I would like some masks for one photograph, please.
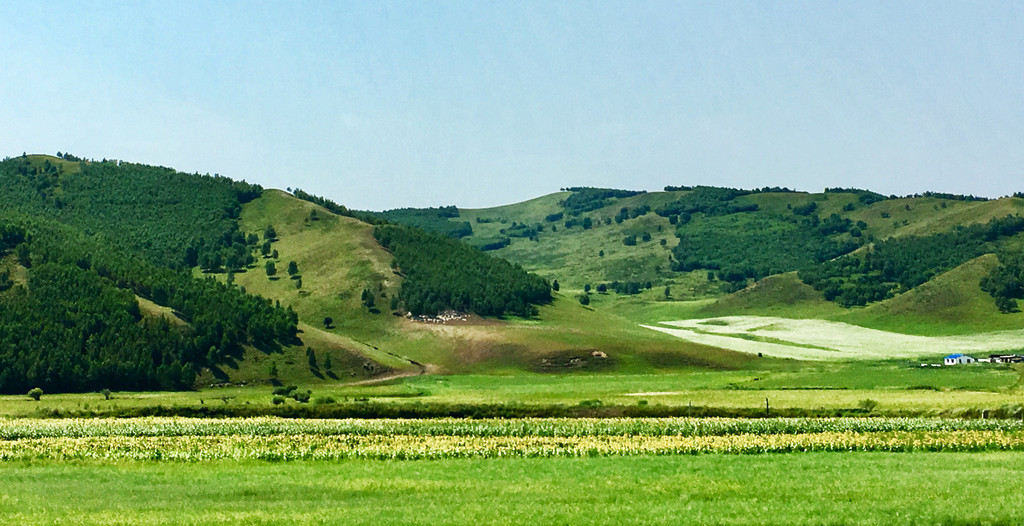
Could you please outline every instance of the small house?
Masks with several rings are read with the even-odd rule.
[[[990,361],[994,363],[1017,363],[1024,362],[1024,357],[1016,354],[991,354],[990,357]]]
[[[944,358],[944,365],[949,365],[968,364],[973,363],[976,361],[973,357],[963,354],[957,353],[949,355]]]

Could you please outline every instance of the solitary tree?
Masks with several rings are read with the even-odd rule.
[[[556,280],[554,280],[551,287],[553,291],[559,291],[560,287],[559,282]]]
[[[272,261],[268,261],[265,266],[265,270],[268,277],[274,276],[277,272],[275,263]]]
[[[43,390],[37,387],[28,391],[28,396],[34,400],[38,401],[43,394]]]
[[[585,306],[590,304],[590,299],[589,295],[585,294],[579,296],[578,300],[580,304]]]
[[[287,271],[290,276],[294,276],[298,274],[298,267],[296,262],[291,260],[288,264]]]
[[[267,225],[267,226],[264,232],[264,241],[273,241],[277,239],[276,231],[272,225]]]
[[[334,320],[330,317],[325,317],[323,321],[323,323],[326,329],[330,329],[333,324]]]

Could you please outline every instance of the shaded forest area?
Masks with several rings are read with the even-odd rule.
[[[546,280],[523,270],[520,266],[488,255],[475,248],[443,235],[401,225],[382,225],[375,228],[375,236],[382,245],[394,254],[394,267],[405,277],[399,296],[395,298],[391,308],[402,306],[414,315],[432,315],[448,309],[470,312],[485,316],[499,316],[510,314],[526,317],[537,314],[535,305],[551,301],[550,285]]]
[[[195,279],[190,268],[204,260],[240,270],[252,259],[253,245],[239,232],[236,219],[243,203],[260,195],[260,187],[219,177],[181,174],[165,168],[114,162],[53,162],[48,158],[22,157],[0,162],[0,252],[8,269],[0,284],[0,392],[22,392],[36,386],[49,392],[109,389],[178,389],[192,387],[197,371],[239,357],[245,344],[271,350],[296,340],[297,315],[290,310],[211,279]],[[166,316],[144,316],[140,311],[136,295],[171,310]],[[20,284],[10,278],[11,265],[24,268],[26,277]]]

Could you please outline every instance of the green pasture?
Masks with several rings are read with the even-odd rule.
[[[0,515],[7,524],[603,524],[894,524],[1008,524],[1024,522],[1019,496],[1024,475],[1024,454],[994,451],[990,453],[831,453],[529,459],[469,459],[418,461],[363,461],[282,463],[213,461],[199,465],[168,462],[49,462],[11,463],[0,470]]]
[[[675,363],[664,369],[653,367],[642,373],[586,371],[563,373],[530,372],[517,369],[448,375],[417,375],[366,385],[353,385],[351,381],[323,380],[296,383],[300,391],[312,390],[310,405],[371,402],[387,404],[504,404],[538,406],[574,406],[578,404],[692,406],[737,409],[763,409],[767,398],[771,408],[813,410],[854,410],[869,404],[879,414],[903,412],[949,414],[1024,405],[1020,366],[992,365],[954,367],[920,367],[917,361],[801,362],[752,358],[744,367],[717,370]],[[178,407],[213,410],[273,408],[272,384],[209,388],[186,392],[113,393],[108,401],[100,393],[46,394],[37,402],[24,395],[0,395],[0,416],[50,415],[53,411],[109,414],[124,410],[152,407]],[[289,399],[285,406],[300,405]]]

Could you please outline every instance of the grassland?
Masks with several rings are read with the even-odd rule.
[[[49,416],[53,414],[117,415],[138,413],[150,409],[166,408],[171,415],[178,409],[196,412],[219,411],[228,414],[271,414],[275,411],[337,410],[339,414],[358,414],[379,407],[409,408],[410,415],[433,408],[441,410],[450,406],[487,406],[537,408],[542,415],[549,407],[561,411],[575,407],[644,408],[720,408],[723,414],[763,414],[766,398],[774,411],[810,412],[814,414],[862,413],[865,402],[870,404],[873,414],[914,414],[979,417],[985,410],[1005,410],[1012,415],[1024,402],[1020,389],[1022,372],[1016,366],[998,365],[979,367],[919,367],[917,362],[898,361],[808,362],[754,359],[748,366],[719,370],[673,362],[634,373],[611,371],[577,370],[562,373],[532,372],[516,369],[447,375],[417,375],[372,385],[354,385],[339,381],[318,381],[297,384],[300,390],[312,389],[312,403],[305,405],[289,400],[280,406],[272,404],[271,385],[232,386],[177,393],[113,393],[109,400],[99,393],[45,395],[37,402],[24,395],[0,396],[0,417]]]
[[[0,514],[8,523],[87,524],[470,524],[524,523],[545,524],[801,524],[846,523],[1010,524],[1024,521],[1018,498],[1024,467],[1024,454],[1009,452],[984,453],[812,453],[791,455],[559,458],[537,459],[463,459],[420,461],[371,461],[270,463],[249,461],[208,461],[201,466],[164,462],[9,462],[0,472]]]

